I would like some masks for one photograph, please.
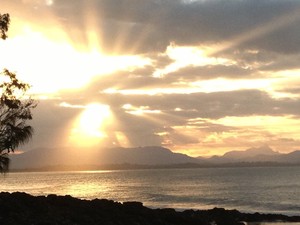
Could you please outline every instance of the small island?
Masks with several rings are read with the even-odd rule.
[[[26,193],[18,192],[12,193],[2,192],[0,195],[0,224],[11,225],[94,225],[98,224],[111,225],[209,225],[213,224],[220,225],[239,225],[251,222],[300,222],[300,216],[290,216],[277,214],[243,213],[236,210],[228,210],[221,208],[216,208],[209,210],[193,210],[177,211],[171,208],[157,209],[151,209],[146,207],[140,202],[127,202],[121,203],[105,199],[83,200],[68,195],[64,196],[51,195],[45,196],[33,196]]]

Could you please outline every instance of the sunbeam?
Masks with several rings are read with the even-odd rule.
[[[232,49],[240,45],[249,41],[252,41],[259,38],[271,33],[282,28],[297,22],[299,23],[300,17],[300,8],[296,8],[292,11],[290,11],[286,14],[284,14],[274,19],[263,24],[261,24],[253,29],[241,34],[236,37],[231,38],[218,46],[214,49],[213,50],[212,48],[210,52],[208,52],[208,56],[218,55],[218,53],[223,52],[227,50]]]

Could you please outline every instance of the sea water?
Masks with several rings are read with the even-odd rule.
[[[189,209],[210,209],[216,207],[222,207],[228,209],[236,209],[242,212],[278,213],[289,215],[300,215],[300,167],[251,167],[247,168],[208,168],[186,169],[160,169],[138,170],[100,171],[64,172],[32,172],[8,173],[0,178],[0,191],[7,192],[25,192],[34,195],[46,195],[50,194],[67,195],[84,199],[109,199],[120,202],[131,201],[138,201],[143,202],[145,206],[153,208],[174,208],[178,210]]]

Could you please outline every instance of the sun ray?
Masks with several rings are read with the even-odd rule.
[[[132,68],[141,68],[151,63],[151,60],[138,55],[107,55],[103,52],[101,27],[96,19],[97,14],[91,5],[87,4],[90,13],[83,20],[86,25],[85,31],[83,30],[81,36],[85,36],[86,41],[76,41],[76,36],[70,27],[69,28],[50,11],[44,10],[47,15],[47,25],[42,24],[43,19],[34,24],[21,20],[17,17],[12,17],[13,23],[10,30],[10,38],[4,42],[0,42],[0,51],[7,56],[0,61],[0,68],[6,67],[20,74],[20,78],[32,85],[31,92],[35,94],[47,95],[67,89],[77,89],[89,84],[94,77],[109,74],[121,70],[132,70]]]
[[[214,49],[210,49],[212,50],[207,55],[211,56],[235,47],[240,45],[251,40],[256,39],[263,36],[282,28],[292,23],[295,23],[300,20],[300,8],[295,8],[294,10],[289,12],[288,14],[284,14],[278,17],[277,18],[267,22],[265,24],[261,24],[251,30],[247,30],[247,32],[241,34],[234,38],[230,38],[230,40],[220,45]]]
[[[160,137],[162,141],[161,142],[162,146],[170,148],[175,151],[183,151],[184,147],[180,140],[187,140],[192,141],[192,143],[199,142],[195,136],[196,131],[193,127],[189,127],[185,125],[183,126],[174,126],[173,121],[180,121],[184,124],[186,119],[187,119],[184,115],[184,109],[175,108],[172,112],[167,112],[159,110],[152,110],[147,106],[143,106],[137,107],[130,104],[126,104],[122,107],[125,111],[125,112],[135,116],[141,117],[146,120],[149,121],[158,127],[160,127],[154,134]],[[183,144],[187,147],[187,142]]]
[[[132,145],[129,139],[124,132],[116,131],[115,134],[116,139],[117,143],[112,143],[115,145],[123,147],[132,147]]]

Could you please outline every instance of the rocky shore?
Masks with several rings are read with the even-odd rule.
[[[18,192],[14,193],[0,193],[0,224],[7,225],[101,225],[193,225],[209,225],[213,224],[220,225],[232,225],[243,224],[243,222],[281,221],[292,222],[300,222],[300,216],[289,216],[274,214],[267,214],[253,213],[255,214],[242,213],[236,210],[226,210],[222,208],[216,208],[209,210],[188,210],[181,212],[176,211],[173,209],[152,209],[145,207],[139,202],[130,202],[120,203],[104,199],[86,200],[82,200],[68,196],[62,196],[52,195],[35,197],[25,193]]]

